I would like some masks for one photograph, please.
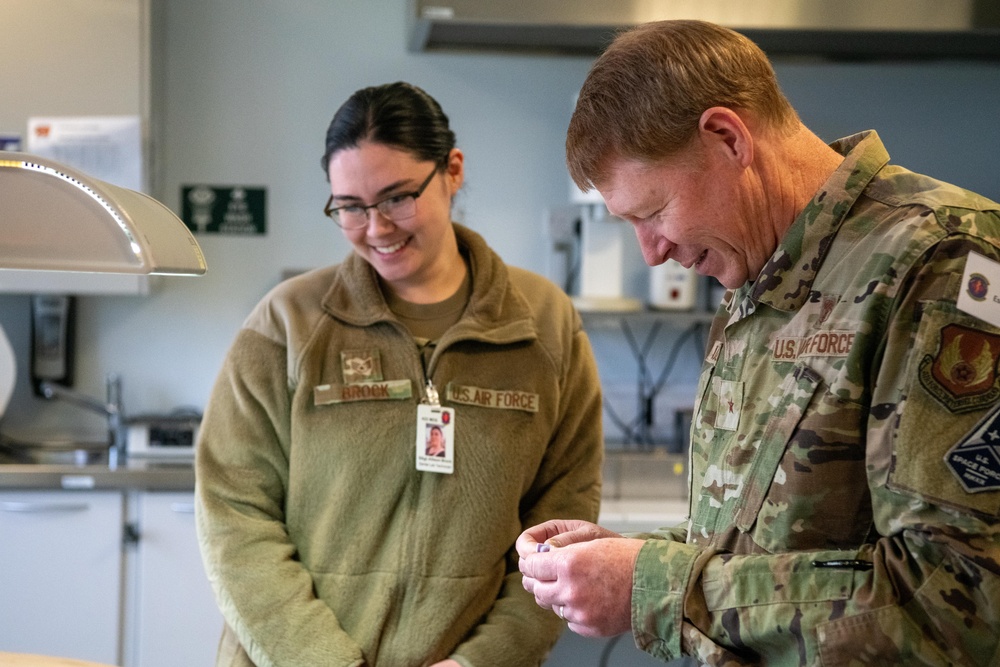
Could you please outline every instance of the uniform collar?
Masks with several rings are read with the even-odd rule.
[[[454,224],[458,245],[468,255],[472,280],[472,293],[465,315],[448,335],[449,339],[454,334],[500,342],[507,342],[535,337],[536,332],[530,309],[523,295],[509,283],[507,267],[480,235],[459,224]],[[368,262],[352,252],[344,262],[323,299],[323,308],[336,318],[350,324],[363,327],[379,322],[396,320],[388,306],[379,286],[377,274]]]
[[[754,305],[746,304],[740,307],[754,309],[759,302],[780,310],[791,311],[799,309],[806,301],[812,284],[845,217],[874,176],[889,162],[889,156],[876,131],[868,130],[833,142],[830,146],[845,158],[795,220],[755,281],[738,290],[733,300],[734,304],[742,303],[747,296]]]

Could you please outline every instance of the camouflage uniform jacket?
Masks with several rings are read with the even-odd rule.
[[[665,660],[685,653],[711,665],[998,665],[1000,630],[1000,448],[988,444],[990,435],[1000,439],[1000,329],[956,308],[960,290],[981,291],[987,281],[962,277],[970,251],[1000,262],[1000,205],[972,193],[891,165],[878,135],[868,131],[833,144],[846,159],[793,224],[756,280],[731,293],[713,324],[697,396],[691,446],[691,513],[688,525],[647,535],[633,575],[632,624],[637,646]]]

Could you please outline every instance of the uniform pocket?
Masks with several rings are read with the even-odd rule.
[[[787,444],[822,382],[820,375],[806,365],[797,364],[768,399],[768,404],[773,407],[768,412],[766,421],[762,426],[762,431],[755,446],[756,450],[741,493],[741,506],[735,517],[735,522],[742,532],[748,532],[755,522],[774,479],[781,459],[786,449]]]
[[[1000,516],[1000,491],[994,479],[1000,468],[990,443],[983,442],[986,457],[981,464],[976,462],[977,426],[994,413],[1000,403],[1000,330],[957,310],[952,303],[928,304],[915,341],[912,366],[914,378],[900,414],[888,486],[945,505],[963,510],[971,510],[994,517]],[[978,465],[993,476],[990,489],[968,489],[963,486],[961,474]],[[972,461],[964,470],[949,453],[963,445],[970,455],[956,459]]]
[[[825,623],[816,627],[822,665],[832,667],[846,665],[864,666],[905,665],[909,667],[936,667],[959,664],[949,660],[922,633],[920,628],[898,607],[883,607],[870,612]]]

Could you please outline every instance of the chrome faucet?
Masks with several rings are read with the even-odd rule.
[[[122,401],[121,378],[116,374],[108,374],[106,383],[107,397],[105,403],[59,384],[47,381],[39,382],[39,391],[47,400],[59,399],[103,415],[107,418],[109,435],[108,466],[114,469],[126,456],[126,428]]]

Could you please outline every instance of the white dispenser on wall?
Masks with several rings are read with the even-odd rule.
[[[649,304],[651,308],[667,310],[688,310],[695,307],[697,296],[697,275],[693,268],[689,270],[675,260],[669,259],[661,264],[649,268]]]
[[[585,193],[581,191],[570,181],[570,201],[579,213],[578,288],[573,299],[580,310],[638,310],[642,303],[625,295],[625,272],[627,235],[632,233],[627,224],[610,215],[599,192],[593,189]]]
[[[599,308],[623,299],[623,257],[624,249],[623,226],[620,221],[611,218],[602,205],[585,205],[581,217],[581,243],[580,278],[578,299],[582,308],[588,305]]]
[[[638,301],[624,296],[625,253],[626,235],[634,234],[629,225],[609,213],[599,192],[593,189],[584,194],[570,181],[570,200],[580,211],[579,291],[575,299],[579,309],[632,310],[642,307]],[[698,291],[698,277],[694,269],[687,269],[674,260],[668,260],[662,264],[648,268],[648,293],[646,301],[650,308],[665,310],[689,310],[695,308]]]

